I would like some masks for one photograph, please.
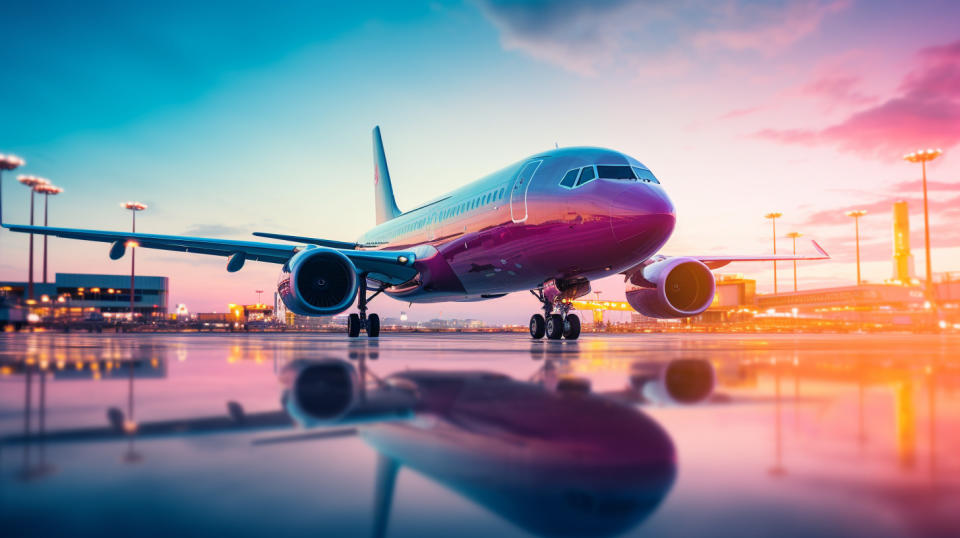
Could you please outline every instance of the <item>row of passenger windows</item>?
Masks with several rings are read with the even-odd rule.
[[[659,184],[655,176],[647,169],[635,166],[621,165],[592,165],[569,170],[560,181],[560,185],[566,188],[574,188],[598,178],[631,181],[638,181]]]
[[[422,229],[432,222],[436,223],[499,200],[503,198],[505,194],[505,188],[485,193],[470,200],[421,218],[406,224],[397,229],[386,231],[383,238],[393,238],[402,236]]]

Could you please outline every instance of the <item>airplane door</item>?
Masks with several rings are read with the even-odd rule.
[[[514,223],[518,223],[526,221],[528,216],[527,207],[527,193],[533,177],[543,160],[537,160],[530,162],[523,166],[516,178],[510,193],[510,202],[511,218]]]
[[[436,237],[437,217],[437,213],[432,213],[429,217],[428,221],[427,230],[427,237],[429,241],[433,241]]]

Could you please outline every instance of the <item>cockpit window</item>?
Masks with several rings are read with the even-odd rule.
[[[633,170],[638,178],[642,181],[647,182],[651,182],[656,184],[660,184],[659,180],[654,176],[650,170],[643,168],[637,167],[633,167]]]
[[[630,166],[624,165],[597,165],[598,177],[602,179],[628,180],[632,181],[637,179],[636,178]]]
[[[593,166],[587,166],[582,169],[579,179],[577,182],[577,187],[597,178]]]
[[[561,186],[568,188],[572,188],[576,181],[580,169],[572,169],[566,173],[560,183]]]

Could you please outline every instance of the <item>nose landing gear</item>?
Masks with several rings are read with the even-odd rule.
[[[365,330],[368,337],[375,338],[379,336],[380,330],[380,321],[379,316],[375,313],[367,314],[367,303],[386,289],[385,285],[376,290],[371,296],[367,297],[367,287],[366,272],[358,276],[360,276],[357,304],[359,313],[351,313],[348,317],[347,333],[350,338],[359,337],[361,331]]]
[[[531,290],[532,294],[541,302],[544,314],[534,314],[531,318],[529,327],[532,338],[539,339],[545,336],[549,339],[556,340],[563,338],[570,340],[575,340],[579,337],[581,330],[580,318],[575,314],[569,313],[570,303],[562,303],[555,305],[545,298],[542,290]],[[554,314],[554,310],[559,311]]]

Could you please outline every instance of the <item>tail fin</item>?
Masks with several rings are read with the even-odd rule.
[[[401,212],[396,205],[380,132],[380,127],[376,126],[373,130],[373,153],[375,169],[374,181],[377,225],[399,216]]]

